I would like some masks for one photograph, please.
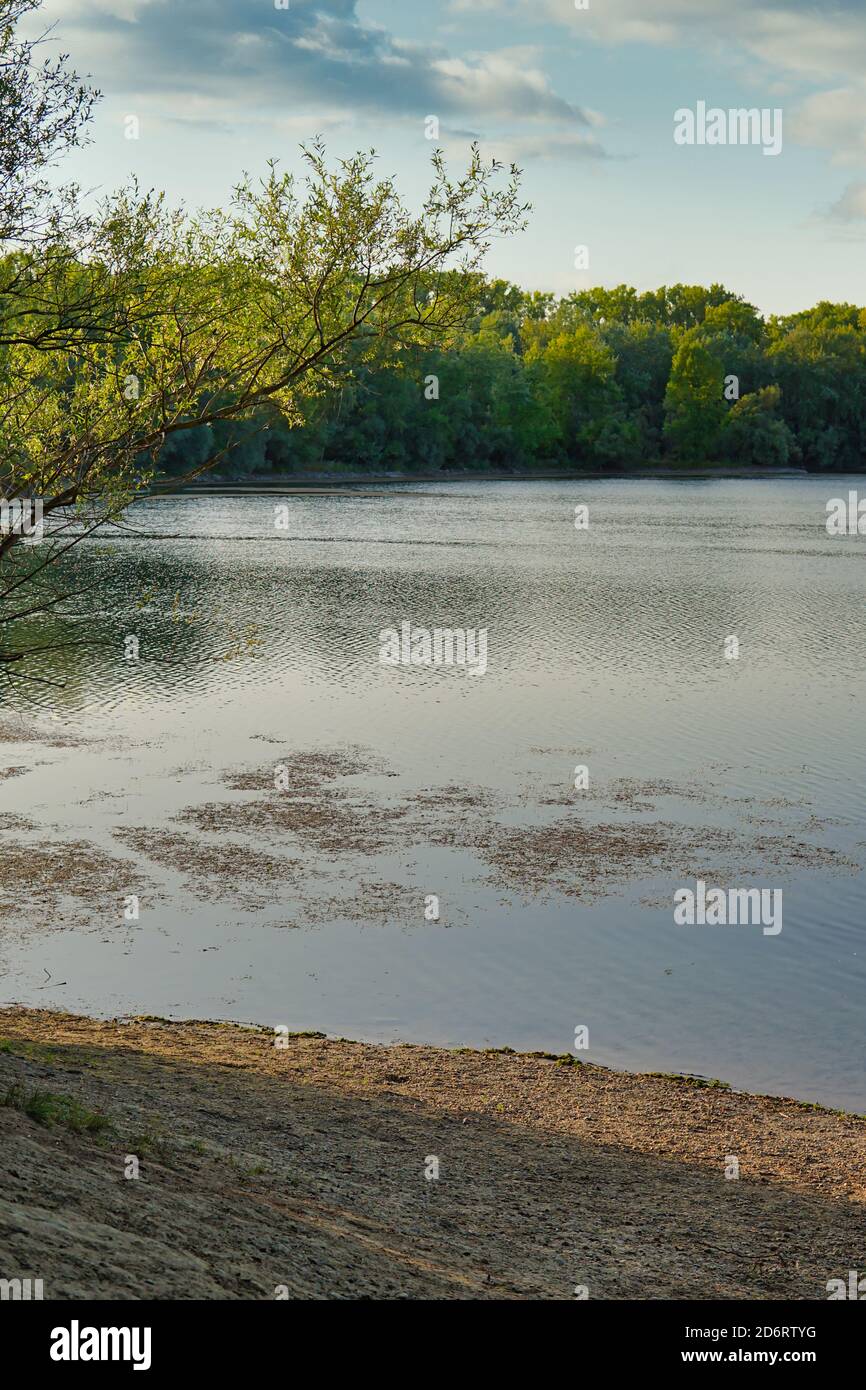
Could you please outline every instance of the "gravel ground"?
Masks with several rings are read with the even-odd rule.
[[[105,1022],[45,1011],[0,1009],[0,1276],[42,1278],[46,1298],[194,1299],[370,1298],[826,1299],[826,1282],[863,1267],[866,1251],[866,1120],[781,1100],[533,1055],[409,1046],[373,1046],[306,1035],[275,1039],[273,1032],[232,1025],[141,1019]],[[731,1155],[739,1162],[739,1180],[725,1178]]]

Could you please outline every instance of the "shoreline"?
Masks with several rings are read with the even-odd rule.
[[[192,986],[181,1005],[171,993],[126,989],[126,953],[107,952],[107,976],[72,997],[43,973],[51,928],[85,930],[106,911],[106,894],[147,890],[154,903],[192,900],[199,914],[215,904],[233,920],[254,924],[262,907],[269,907],[268,927],[311,932],[336,919],[352,927],[375,924],[401,929],[418,923],[413,879],[379,870],[377,857],[406,843],[444,845],[468,854],[508,902],[524,904],[556,892],[564,902],[593,902],[624,891],[648,873],[664,872],[686,881],[699,873],[690,827],[695,803],[741,810],[721,788],[711,796],[688,777],[679,782],[599,777],[577,816],[570,791],[561,792],[547,776],[525,778],[506,795],[484,787],[385,782],[394,769],[388,759],[358,745],[348,748],[296,748],[281,754],[288,785],[275,791],[268,755],[219,763],[204,786],[171,754],[163,763],[178,790],[168,816],[109,807],[106,823],[87,832],[79,823],[60,829],[40,809],[34,819],[3,813],[10,878],[26,872],[41,913],[28,912],[11,891],[0,895],[0,915],[10,928],[7,970],[24,971],[30,986],[12,996],[21,1007],[71,1009],[101,1019],[146,1008],[214,1022],[211,1007],[240,1029],[269,1011],[267,990],[228,1010]],[[860,1076],[789,1066],[758,1067],[720,1047],[657,1048],[649,1038],[634,1038],[593,1063],[630,1076],[679,1069],[721,1078],[739,1094],[771,1096],[848,1115],[865,1111]],[[741,833],[729,832],[723,869],[728,878],[748,863],[758,831],[763,863],[779,871],[825,868],[852,873],[858,864],[815,840],[824,827],[805,802],[783,817],[771,802],[750,802]],[[104,747],[102,737],[79,737],[61,722],[23,728],[4,723],[0,732],[19,775],[41,762],[58,765]],[[449,1029],[438,1041],[443,1050],[513,1044],[529,1057],[532,1049],[561,1048],[570,1040],[546,1029],[515,1032],[497,1008],[483,1027]],[[356,1014],[352,1032],[360,1045],[424,1045],[430,1033],[405,1012],[386,1028],[371,1028]],[[187,947],[218,951],[230,943],[231,927],[210,929],[199,919]],[[303,1015],[304,1027],[346,1030],[346,1013],[325,1005]],[[551,808],[543,828],[527,817],[526,806]],[[449,927],[466,920],[455,906]],[[51,962],[59,986],[65,965]],[[260,959],[255,942],[250,941],[250,962]],[[13,782],[20,810],[22,782]],[[101,778],[86,790],[98,796]]]
[[[358,487],[386,487],[389,491],[380,495],[392,495],[396,488],[418,484],[452,484],[486,482],[508,482],[559,481],[564,482],[642,480],[757,480],[844,476],[849,474],[815,475],[803,469],[786,468],[782,469],[712,467],[677,468],[650,467],[645,469],[610,471],[550,470],[543,471],[433,474],[374,474],[338,472],[303,475],[286,475],[284,482],[275,481],[273,474],[241,478],[229,478],[191,483],[161,484],[142,494],[146,498],[179,496],[259,495],[263,494],[290,495],[300,494],[337,495],[344,491],[351,496]]]
[[[566,1056],[355,1042],[308,1033],[275,1035],[274,1029],[226,1023],[138,1018],[105,1021],[54,1011],[11,1006],[0,1009],[0,1119],[0,1245],[5,1261],[43,1274],[48,1298],[274,1298],[280,1286],[299,1298],[574,1298],[577,1284],[598,1298],[826,1298],[826,1281],[857,1266],[866,1191],[866,1119],[795,1101],[734,1091],[717,1082],[615,1071]],[[140,1163],[139,1181],[123,1181],[131,1156]],[[725,1176],[735,1158],[739,1180]]]

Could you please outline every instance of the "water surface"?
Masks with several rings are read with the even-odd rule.
[[[354,1037],[568,1051],[577,1025],[589,1027],[588,1059],[616,1066],[706,1074],[739,1085],[866,1111],[862,789],[864,785],[864,538],[826,536],[824,506],[858,479],[424,484],[345,496],[177,498],[142,502],[130,515],[131,532],[82,547],[78,567],[102,578],[99,602],[82,601],[81,617],[104,644],[94,654],[53,659],[64,686],[35,695],[39,710],[6,717],[5,764],[22,770],[0,782],[3,837],[9,847],[92,846],[122,865],[82,902],[46,894],[45,875],[7,890],[0,942],[4,999],[106,1015],[125,1012],[251,1020]],[[357,770],[326,780],[327,805],[393,810],[395,828],[378,848],[288,835],[189,821],[190,808],[247,806],[282,758],[340,749]],[[576,816],[630,836],[635,827],[665,826],[674,845],[601,876],[587,856],[545,886],[543,854],[532,880],[508,878],[491,858],[490,835],[550,826]],[[675,927],[672,892],[702,872],[723,885],[782,887],[785,925],[776,938],[755,927]],[[378,633],[405,620],[428,627],[487,628],[488,672],[381,665]],[[293,878],[271,880],[253,857],[235,885],[212,884],[181,847],[185,844],[287,853],[300,865]],[[420,794],[437,826],[428,843],[398,830]],[[124,921],[122,900],[136,870],[142,903],[138,922]],[[146,829],[171,832],[173,849],[132,835]],[[274,528],[274,504],[290,505],[289,531]],[[575,765],[589,767],[589,793],[574,791]],[[575,505],[589,505],[589,531],[574,530]],[[426,895],[440,897],[440,921],[424,919]],[[139,660],[124,660],[124,638],[139,637]],[[740,639],[739,660],[724,659],[728,636]],[[34,721],[49,741],[32,742]]]

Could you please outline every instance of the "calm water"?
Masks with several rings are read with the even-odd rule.
[[[615,1066],[696,1073],[866,1111],[866,930],[862,884],[866,538],[826,536],[825,502],[859,480],[790,480],[422,485],[348,497],[288,497],[290,530],[274,529],[274,497],[167,499],[141,504],[129,517],[136,533],[89,544],[78,565],[101,575],[100,606],[89,599],[81,617],[105,643],[86,663],[68,658],[63,691],[48,690],[0,752],[20,773],[0,782],[5,844],[83,843],[139,869],[146,883],[139,922],[124,922],[115,883],[84,921],[73,900],[46,903],[41,887],[5,917],[0,942],[4,999],[108,1015],[120,1012],[241,1019],[365,1038],[569,1050],[578,1024],[589,1028],[588,1058]],[[225,774],[271,769],[293,751],[348,749],[371,771],[334,784],[377,804],[451,788],[440,815],[460,829],[459,788],[488,799],[487,816],[501,828],[551,826],[566,814],[614,827],[663,825],[684,842],[674,870],[663,856],[597,885],[592,862],[568,868],[578,895],[503,881],[463,831],[453,843],[390,843],[375,851],[290,845],[302,865],[298,882],[266,883],[251,857],[249,899],[207,887],[180,855],[148,854],[122,838],[129,826],[189,833],[186,808],[249,799]],[[701,875],[724,886],[782,887],[785,926],[775,938],[755,926],[675,927],[672,892]],[[405,620],[427,627],[487,628],[488,672],[380,665],[378,633]],[[193,829],[200,843],[261,847],[255,836]],[[369,900],[384,882],[392,895],[380,916],[339,905]],[[424,895],[440,896],[440,921],[424,920]],[[589,767],[589,793],[573,790],[575,764]],[[139,636],[139,661],[123,660],[125,635]],[[589,505],[589,531],[574,530],[574,506]],[[740,639],[740,659],[724,659],[729,634]],[[34,722],[51,741],[31,741]]]

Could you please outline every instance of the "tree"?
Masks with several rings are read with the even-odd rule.
[[[64,153],[85,140],[87,125],[97,94],[69,70],[65,55],[37,62],[46,35],[27,41],[17,33],[20,21],[39,8],[42,0],[0,0],[0,242],[30,243],[66,218],[76,220],[75,189],[55,191],[46,175]]]
[[[615,362],[613,354],[597,331],[585,323],[577,325],[571,333],[561,332],[550,340],[543,349],[533,346],[527,354],[527,362],[540,364],[543,396],[557,426],[562,449],[569,460],[582,459],[606,464],[614,461],[623,450],[624,442],[622,431],[625,424],[621,393],[615,379]]]
[[[607,322],[602,331],[604,340],[614,354],[616,379],[635,435],[637,457],[648,461],[660,457],[664,422],[664,401],[674,353],[671,330],[665,326],[640,319],[629,323]]]
[[[826,311],[834,306],[818,305],[816,309],[784,321],[771,321],[772,342],[767,357],[773,379],[781,390],[783,417],[796,437],[806,467],[812,469],[861,470],[866,452],[866,332],[850,320],[847,306],[838,306],[843,312],[837,316]]]
[[[0,150],[10,154],[1,193],[8,192],[0,277],[0,499],[38,498],[51,533],[41,547],[25,547],[13,528],[0,537],[0,663],[15,669],[33,647],[14,642],[17,622],[63,602],[63,588],[46,588],[62,555],[93,528],[117,517],[154,480],[162,448],[177,435],[256,418],[266,404],[298,420],[298,392],[324,392],[360,362],[382,365],[407,346],[437,343],[466,321],[474,306],[473,292],[490,239],[523,227],[527,208],[518,199],[519,170],[485,162],[474,146],[466,175],[452,180],[439,150],[432,157],[432,187],[418,213],[406,209],[392,179],[376,176],[374,151],[329,164],[320,141],[301,148],[307,174],[302,182],[271,163],[263,180],[242,179],[227,208],[196,217],[168,209],[162,196],[129,186],[86,217],[70,189],[52,204],[44,168],[83,136],[93,97],[62,61],[36,66],[33,47],[16,37],[16,24],[39,0],[1,0]],[[247,433],[234,430],[225,449]]]
[[[701,339],[696,329],[686,334],[675,354],[665,397],[665,437],[678,459],[691,462],[703,462],[713,458],[726,411],[724,396],[724,368],[714,353]]]
[[[752,467],[783,467],[790,463],[796,451],[794,437],[786,424],[778,415],[781,393],[777,386],[770,386],[756,392],[745,395],[733,405],[726,417],[719,445],[721,455],[735,463]]]

